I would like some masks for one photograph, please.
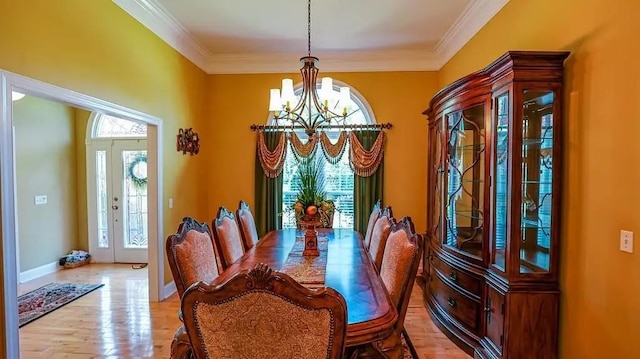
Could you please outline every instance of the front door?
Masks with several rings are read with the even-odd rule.
[[[93,234],[90,238],[90,252],[96,262],[137,263],[147,263],[148,228],[147,203],[147,181],[146,140],[136,139],[134,140],[109,140],[97,141],[92,145],[94,155],[95,183],[89,183],[95,190],[91,196],[89,206],[95,208],[93,217],[89,222],[94,224],[90,230]]]

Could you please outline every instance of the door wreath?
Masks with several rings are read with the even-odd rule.
[[[147,184],[147,157],[144,155],[139,155],[131,162],[128,168],[128,175],[131,179],[132,183],[136,188],[140,189],[144,189]]]

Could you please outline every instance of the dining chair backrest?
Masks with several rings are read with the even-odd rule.
[[[258,242],[259,238],[256,226],[254,217],[252,213],[248,204],[242,200],[239,203],[238,208],[236,212],[236,217],[238,222],[240,234],[241,236],[245,252],[252,248]]]
[[[403,330],[403,325],[407,310],[411,293],[416,276],[423,248],[422,243],[422,237],[415,233],[415,229],[410,217],[405,217],[398,222],[393,221],[391,232],[388,237],[380,271],[380,275],[397,310],[398,314],[398,320],[396,326],[400,331]]]
[[[179,225],[176,233],[169,236],[166,242],[166,252],[170,268],[180,298],[188,287],[194,283],[201,281],[210,282],[214,280],[219,274],[214,245],[209,227],[206,223],[200,223],[191,217],[185,217]]]
[[[381,202],[379,199],[374,205],[370,214],[365,234],[364,239],[365,248],[369,249],[371,238],[375,224],[378,219],[382,213],[381,206]]]
[[[385,247],[391,228],[393,215],[391,207],[387,206],[376,221],[372,232],[370,245],[369,248],[369,253],[375,264],[377,270],[379,271],[381,265]]]
[[[233,213],[229,212],[225,207],[220,207],[216,218],[213,222],[212,228],[213,226],[214,241],[218,251],[222,268],[224,270],[244,254],[244,248],[236,219]]]
[[[274,271],[265,264],[259,263],[250,270],[240,271],[224,283],[215,286],[199,283],[189,288],[185,294],[181,306],[184,323],[196,359],[223,358],[244,358],[267,359],[282,358],[339,359],[344,355],[347,320],[347,309],[344,297],[332,288],[325,287],[313,290],[304,287],[286,274]]]

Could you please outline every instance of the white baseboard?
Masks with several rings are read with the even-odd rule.
[[[54,273],[64,267],[58,265],[58,260],[54,262],[50,263],[19,273],[19,283],[23,283],[40,277],[49,274]]]
[[[165,285],[163,289],[163,296],[162,300],[164,300],[168,298],[172,295],[177,291],[177,288],[174,281],[173,281],[168,284]]]

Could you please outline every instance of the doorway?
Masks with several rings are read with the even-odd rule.
[[[5,333],[5,347],[0,356],[11,358],[19,358],[19,343],[17,297],[17,276],[16,243],[17,235],[15,159],[13,135],[12,101],[11,96],[12,90],[48,99],[91,111],[109,114],[114,116],[147,124],[148,128],[148,195],[147,199],[148,217],[148,266],[149,300],[155,302],[163,300],[175,290],[169,285],[164,286],[164,276],[163,225],[162,221],[163,215],[163,155],[161,139],[163,138],[163,124],[161,119],[138,111],[63,88],[0,69],[0,182],[2,215],[0,229],[2,233],[3,285],[2,292],[4,299],[4,322],[0,331]]]
[[[127,120],[103,114],[94,114],[88,124],[87,149],[87,204],[89,239],[89,249],[94,262],[107,263],[148,263],[148,253],[147,253],[149,237],[148,231],[147,182],[147,155],[146,124]]]

